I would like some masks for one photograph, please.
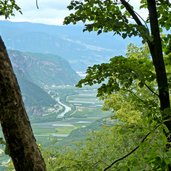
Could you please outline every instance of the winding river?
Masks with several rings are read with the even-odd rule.
[[[68,113],[70,110],[71,112],[71,107],[70,107],[66,105],[61,102],[59,97],[58,96],[55,100],[62,106],[64,107],[64,111],[58,115],[57,114],[57,118],[63,118],[67,112]]]

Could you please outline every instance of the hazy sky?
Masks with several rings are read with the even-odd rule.
[[[70,0],[37,0],[39,5],[39,9],[36,8],[36,0],[16,0],[16,3],[20,6],[23,13],[23,15],[16,13],[15,17],[11,17],[10,21],[25,21],[32,22],[49,24],[58,25],[62,25],[64,17],[68,15],[70,13],[66,6],[72,1]],[[138,4],[140,0],[131,0],[131,4],[138,6]],[[142,11],[140,14],[144,16],[146,12]]]
[[[38,0],[39,9],[37,9],[36,4],[36,0],[16,0],[16,3],[20,6],[23,13],[22,15],[18,13],[16,13],[15,17],[11,17],[10,20],[15,21],[25,21],[41,23],[52,24],[57,25],[61,25],[63,21],[63,18],[69,14],[69,12],[67,8],[67,6],[70,2],[72,0]]]

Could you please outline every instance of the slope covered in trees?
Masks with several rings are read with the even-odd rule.
[[[64,59],[56,55],[49,54],[45,53],[46,54],[40,53],[22,52],[18,51],[10,50],[8,52],[11,60],[14,67],[14,70],[20,70],[22,73],[24,78],[36,84],[41,87],[45,86],[46,85],[53,85],[51,84],[60,85],[75,85],[78,81],[80,78],[78,74],[73,70],[68,62]]]
[[[46,54],[22,52],[18,51],[10,50],[8,50],[9,55],[16,75],[19,82],[25,105],[26,105],[27,112],[32,115],[42,115],[44,111],[43,108],[51,107],[55,104],[56,104],[55,100],[50,97],[43,89],[45,86],[58,85],[73,85],[77,83],[77,82],[80,78],[76,72],[72,69],[67,61],[56,55]]]

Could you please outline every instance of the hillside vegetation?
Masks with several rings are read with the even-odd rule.
[[[45,86],[54,84],[57,85],[74,85],[79,79],[80,78],[76,73],[70,66],[68,62],[58,56],[54,55],[46,54],[35,53],[15,51],[13,50],[9,50],[8,52],[16,75],[20,86],[24,102],[27,110],[30,115],[43,115],[45,109],[52,107],[56,104],[56,101],[42,88]]]

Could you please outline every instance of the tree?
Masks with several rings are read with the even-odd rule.
[[[12,159],[16,171],[21,171],[25,170],[30,171],[42,171],[46,170],[45,164],[39,149],[36,143],[27,114],[25,110],[21,95],[20,89],[16,78],[9,58],[7,53],[6,48],[1,38],[0,39],[0,119],[3,133],[6,141],[6,145],[10,156]],[[20,11],[20,8],[16,5],[14,0],[6,0],[0,2],[0,15],[4,15],[7,19],[10,15],[14,15],[13,12],[15,10]]]
[[[48,150],[46,154],[47,160],[47,166],[49,171],[66,170],[83,170],[88,171],[97,170],[107,170],[111,168],[111,170],[134,170],[138,171],[145,170],[151,171],[158,170],[168,171],[168,164],[171,163],[171,149],[166,151],[166,146],[167,138],[163,131],[165,127],[162,120],[160,111],[158,107],[158,97],[155,92],[155,79],[154,68],[150,58],[147,46],[143,47],[138,47],[131,43],[128,47],[125,58],[120,56],[112,58],[109,63],[97,65],[98,69],[92,73],[88,72],[91,76],[96,77],[100,74],[99,70],[104,74],[108,73],[112,75],[112,72],[117,73],[120,80],[120,88],[116,82],[112,80],[115,93],[111,94],[111,85],[105,89],[109,91],[109,95],[105,95],[104,105],[103,109],[113,111],[113,116],[105,118],[100,121],[101,129],[94,130],[86,137],[78,142],[72,141],[72,145],[69,143],[59,147],[56,152]],[[167,72],[170,71],[171,63],[169,56],[165,56],[166,66]],[[103,96],[104,92],[99,90],[100,96]],[[140,81],[141,80],[146,79],[146,84]],[[134,77],[133,81],[130,80]]]
[[[126,54],[126,57],[116,57],[111,59],[110,63],[102,64],[106,73],[111,69],[110,71],[117,71],[122,79],[124,85],[123,88],[113,94],[106,95],[103,110],[110,110],[114,113],[112,117],[103,118],[100,122],[101,128],[92,132],[83,140],[77,143],[66,143],[62,148],[58,149],[56,154],[48,150],[49,155],[47,165],[49,171],[54,170],[74,170],[97,171],[111,168],[111,170],[134,170],[139,171],[143,170],[154,171],[161,170],[166,171],[169,163],[171,162],[171,150],[166,150],[166,145],[167,139],[163,132],[163,128],[164,128],[157,102],[158,98],[155,93],[154,68],[152,64],[147,46],[143,47],[138,47],[133,44],[129,44]],[[135,78],[145,77],[147,81],[148,87],[141,82],[137,79],[134,80],[128,91],[125,87],[130,85],[131,72]],[[171,62],[168,61],[166,66],[167,70],[171,67]],[[148,86],[152,88],[150,92]],[[98,72],[95,74],[99,75]]]
[[[171,43],[170,39],[171,35],[167,32],[171,27],[171,23],[169,18],[170,14],[171,3],[167,0],[141,0],[139,8],[148,10],[148,15],[146,19],[144,19],[135,11],[134,6],[131,5],[131,1],[119,0],[88,0],[80,1],[72,0],[67,9],[75,11],[65,18],[64,24],[74,23],[75,24],[81,20],[85,25],[84,31],[97,31],[97,35],[103,32],[112,32],[121,36],[124,38],[128,37],[137,36],[141,37],[143,40],[148,46],[153,63],[154,71],[151,71],[146,68],[147,63],[143,63],[143,61],[138,61],[134,60],[130,61],[120,56],[111,59],[109,64],[94,65],[94,66],[88,68],[86,77],[78,83],[78,86],[86,85],[90,85],[107,81],[102,84],[98,91],[98,95],[105,98],[105,95],[122,90],[127,90],[129,93],[131,87],[134,83],[136,81],[140,87],[146,86],[150,92],[156,96],[158,100],[161,118],[168,131],[165,132],[168,142],[167,148],[171,146],[169,144],[171,141],[171,115],[169,93],[169,87],[163,55],[170,55]],[[151,81],[156,81],[156,85],[152,87],[148,85]],[[135,61],[140,68],[133,68]],[[143,74],[136,74],[137,70]],[[162,34],[163,38],[161,41],[161,34]],[[168,170],[171,170],[170,165]],[[157,118],[153,118],[154,121]]]

